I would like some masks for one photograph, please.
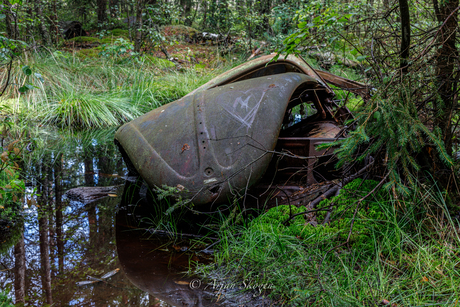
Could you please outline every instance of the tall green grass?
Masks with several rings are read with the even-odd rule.
[[[164,104],[180,98],[211,79],[218,74],[230,68],[232,64],[227,64],[205,72],[198,72],[193,69],[183,69],[179,71],[162,65],[162,61],[153,61],[148,57],[100,57],[81,59],[74,54],[63,52],[56,52],[44,54],[37,54],[19,59],[12,74],[12,84],[7,94],[0,101],[3,111],[17,115],[22,119],[29,121],[66,127],[88,128],[112,126],[131,120],[138,116]],[[19,93],[18,89],[25,83],[32,84],[35,88],[24,94]],[[32,69],[33,75],[25,76],[20,68],[26,64]],[[0,78],[6,78],[6,71],[0,72]]]
[[[330,226],[317,226],[305,225],[305,221],[294,221],[289,227],[281,224],[289,214],[278,207],[243,226],[236,226],[220,233],[221,241],[215,256],[216,264],[199,266],[197,272],[205,278],[217,278],[223,283],[247,284],[268,285],[273,289],[263,292],[279,305],[291,306],[379,306],[387,303],[394,306],[456,306],[460,297],[460,241],[458,237],[459,222],[451,216],[442,193],[433,188],[414,191],[411,199],[401,200],[372,200],[357,215],[356,222],[362,227],[354,227],[351,244],[340,246],[345,240],[343,235],[348,233],[349,226],[340,227],[340,223],[347,220],[347,214],[343,213],[333,218]],[[353,205],[350,209],[352,217],[354,209]]]

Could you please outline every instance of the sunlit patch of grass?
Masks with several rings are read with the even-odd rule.
[[[63,127],[94,128],[119,125],[155,108],[180,98],[211,79],[220,73],[230,68],[231,63],[198,72],[191,68],[183,68],[179,71],[171,62],[161,59],[153,59],[148,56],[141,57],[119,56],[106,58],[93,55],[82,58],[74,54],[63,52],[55,52],[44,55],[35,55],[26,59],[20,59],[12,73],[12,85],[8,90],[1,103],[3,112],[17,115],[23,119],[44,124],[53,124]],[[18,87],[25,82],[32,84],[35,88],[24,94],[18,94]],[[34,74],[26,78],[20,70],[23,65],[30,66]],[[40,74],[40,78],[36,77],[35,73]]]
[[[95,127],[100,128],[106,126],[114,126],[133,119],[143,114],[131,104],[129,102],[127,98],[113,97],[106,97],[110,95],[92,95],[78,94],[70,92],[66,92],[60,97],[58,96],[54,103],[49,103],[47,108],[42,115],[45,122],[49,122],[61,126],[86,127]]]

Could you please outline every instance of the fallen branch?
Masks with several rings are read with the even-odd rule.
[[[218,238],[206,236],[204,235],[199,235],[183,233],[179,233],[163,230],[161,230],[150,228],[146,230],[151,233],[151,234],[163,236],[176,237],[195,238],[204,238],[212,240],[218,240]]]
[[[323,225],[327,224],[329,222],[332,211],[334,204],[334,202],[332,202],[327,213],[325,218],[322,224]],[[335,194],[335,196],[338,196],[341,190],[341,186],[339,186]]]
[[[367,165],[354,174],[343,179],[343,181],[339,184],[326,191],[326,192],[319,196],[309,204],[309,208],[313,208],[323,200],[326,199],[334,194],[339,192],[342,187],[356,178],[364,172],[373,165],[374,162],[372,162]],[[325,211],[323,210],[310,210],[291,215],[284,223],[283,221],[283,225],[285,225],[296,216],[313,212],[320,211]]]
[[[247,60],[248,61],[261,53],[262,49],[264,48],[266,44],[265,42],[261,42],[261,44],[259,48],[253,51],[251,55]]]

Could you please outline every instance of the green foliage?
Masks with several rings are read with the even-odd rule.
[[[99,38],[87,36],[78,36],[67,40],[68,43],[87,43],[99,45],[101,42]]]
[[[349,25],[351,18],[358,9],[361,4],[358,2],[353,6],[348,3],[334,3],[334,5],[327,5],[325,8],[323,1],[313,1],[301,10],[297,10],[295,17],[293,18],[297,23],[297,30],[285,39],[284,44],[283,53],[298,53],[297,46],[305,43],[307,40],[313,44],[320,43],[318,44],[325,43],[331,45],[340,38],[337,34],[336,29],[339,28],[345,28]],[[322,33],[321,38],[327,37],[328,41],[317,41],[316,38],[312,37],[311,33]]]
[[[1,143],[10,143],[5,146],[0,146],[0,254],[6,252],[17,240],[20,233],[20,228],[22,220],[22,196],[25,191],[25,183],[20,177],[20,171],[18,163],[20,161],[23,144],[20,138],[12,142],[11,138],[12,134],[10,133],[11,127],[15,124],[6,117],[3,117],[0,122],[0,129],[1,133],[0,137]]]
[[[363,180],[358,178],[346,185],[341,191],[339,195],[332,198],[323,200],[318,206],[320,208],[326,208],[333,206],[333,212],[330,224],[322,225],[327,211],[321,211],[317,213],[317,219],[318,225],[316,227],[306,222],[303,215],[299,215],[292,219],[289,223],[285,223],[291,215],[298,213],[308,211],[304,206],[299,207],[284,205],[278,206],[269,210],[269,211],[253,220],[249,225],[250,230],[256,230],[269,233],[277,233],[304,239],[309,240],[316,236],[328,238],[337,242],[343,242],[347,240],[351,225],[352,219],[354,223],[349,243],[358,248],[369,251],[373,251],[373,245],[367,246],[368,242],[371,242],[370,237],[374,232],[373,227],[382,227],[379,223],[385,217],[381,207],[384,203],[385,198],[382,190],[361,203],[354,220],[353,219],[354,213],[358,200],[366,195],[376,187],[378,182],[371,180]]]
[[[222,0],[220,1],[213,1],[209,3],[209,25],[210,29],[213,29],[213,32],[226,33],[229,29],[232,23],[232,17],[233,17],[229,8],[228,1],[226,0]]]
[[[124,122],[132,120],[143,114],[131,104],[127,98],[120,98],[116,96],[102,95],[93,95],[85,93],[77,93],[73,91],[60,92],[54,97],[55,101],[49,104],[47,109],[42,114],[44,120],[58,126],[79,127],[101,127],[118,125]]]
[[[100,52],[100,48],[91,48],[87,49],[81,49],[76,52],[76,55],[83,60],[88,58],[89,59],[98,57]]]
[[[382,157],[387,161],[387,166],[390,173],[390,182],[384,186],[390,188],[395,187],[398,193],[408,196],[408,187],[413,185],[413,175],[421,169],[416,157],[427,144],[437,149],[440,160],[449,166],[453,165],[452,159],[447,153],[443,143],[440,139],[439,131],[430,131],[417,115],[416,107],[410,100],[409,94],[405,91],[405,87],[402,85],[390,94],[386,93],[390,98],[382,97],[383,93],[377,93],[367,105],[357,114],[355,119],[358,126],[354,131],[350,132],[348,138],[320,147],[340,146],[335,152],[339,160],[337,167],[341,167],[344,163],[364,161],[366,157],[372,155]],[[407,184],[403,182],[401,175],[406,180]]]
[[[149,55],[146,54],[141,57],[146,60],[150,63],[156,67],[163,69],[164,68],[174,68],[175,66],[176,65],[172,62],[168,60],[157,57],[150,55]]]
[[[13,300],[8,297],[7,293],[0,291],[0,307],[12,307],[14,306],[12,301]]]
[[[371,191],[378,183],[374,181],[357,179],[344,187],[339,195],[332,199],[323,201],[318,207],[328,206],[335,203],[330,225],[306,226],[303,217],[294,220],[290,227],[281,224],[289,214],[289,206],[273,208],[244,227],[231,228],[221,234],[221,240],[215,259],[218,264],[199,266],[198,271],[203,277],[212,276],[225,283],[239,284],[244,280],[256,283],[273,285],[272,290],[264,293],[283,306],[343,306],[378,305],[385,299],[395,304],[407,306],[435,304],[452,305],[459,297],[460,276],[457,272],[458,261],[453,255],[460,245],[456,230],[440,194],[432,189],[418,191],[404,202],[404,211],[396,200],[389,200],[384,190],[361,203],[356,215],[350,245],[344,245],[356,207],[356,201]],[[443,221],[431,219],[433,203],[439,204],[435,210],[447,217]],[[289,232],[291,227],[299,224],[308,235],[301,232]],[[318,223],[324,219],[325,212],[317,215]],[[304,208],[293,209],[301,212]]]
[[[1,35],[2,34],[0,31],[0,65],[4,65],[7,63],[15,57],[20,55],[22,50],[22,48],[27,47],[26,43],[20,40],[11,39],[5,36]]]
[[[114,37],[120,38],[124,38],[125,40],[129,40],[130,38],[129,31],[124,29],[120,29],[118,28],[116,29],[110,30],[109,33],[110,34]]]
[[[117,38],[113,43],[109,44],[106,43],[101,46],[101,50],[100,54],[101,56],[110,57],[118,56],[131,55],[131,56],[135,54],[133,51],[134,50],[134,46],[133,45],[130,41],[123,38]]]
[[[332,205],[334,208],[331,217],[330,227],[336,230],[341,241],[346,241],[351,230],[350,243],[355,247],[365,251],[373,252],[374,247],[371,236],[376,233],[374,228],[385,227],[379,222],[384,220],[385,215],[381,207],[385,205],[385,197],[386,191],[382,190],[366,199],[360,203],[357,211],[358,200],[365,196],[377,186],[379,182],[372,180],[363,180],[358,178],[348,184],[342,189],[338,195],[330,199],[323,200],[318,206],[327,208]],[[326,215],[324,211],[317,213],[317,221],[322,224]],[[350,227],[353,220],[353,228]]]
[[[163,69],[176,67],[169,61],[147,55],[136,57],[132,57],[128,55],[100,56],[93,56],[99,49],[88,49],[88,51],[81,51],[75,55],[64,52],[54,52],[52,56],[37,56],[29,58],[26,64],[32,71],[31,76],[24,76],[24,71],[19,67],[13,67],[12,76],[21,76],[21,80],[27,79],[34,86],[32,90],[19,96],[16,85],[8,89],[5,99],[0,99],[0,104],[3,108],[1,112],[18,116],[21,120],[53,124],[61,127],[88,128],[113,126],[130,120],[161,105],[175,100],[185,95],[206,82],[226,68],[198,72],[193,69],[185,69],[182,73],[172,69],[165,73]],[[122,45],[118,45],[111,50],[115,54],[126,51],[121,49]],[[87,54],[91,56],[84,57],[80,54]]]

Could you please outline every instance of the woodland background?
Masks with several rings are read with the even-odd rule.
[[[31,283],[41,290],[40,302],[52,304],[59,274],[76,277],[88,264],[71,265],[64,261],[71,250],[63,238],[75,238],[74,244],[86,255],[98,254],[86,247],[74,228],[73,233],[63,234],[64,211],[71,206],[60,201],[62,190],[79,184],[94,185],[96,180],[87,174],[77,180],[70,175],[79,169],[72,159],[80,159],[86,171],[103,170],[108,173],[118,157],[115,148],[107,149],[116,127],[154,108],[179,98],[216,76],[258,54],[275,52],[301,54],[315,67],[370,85],[372,89],[369,97],[361,98],[337,89],[337,104],[348,106],[356,116],[347,126],[349,137],[335,143],[338,165],[351,172],[367,164],[370,182],[353,184],[323,206],[337,206],[339,214],[331,224],[305,230],[282,228],[283,209],[250,225],[238,225],[215,234],[223,239],[216,262],[227,269],[223,275],[237,280],[257,276],[260,282],[276,283],[273,299],[289,304],[334,305],[392,305],[457,304],[460,294],[458,220],[460,216],[459,163],[459,43],[458,26],[459,0],[277,1],[209,1],[33,0],[3,0],[0,9],[0,124],[1,129],[0,200],[1,251],[9,255],[3,263],[17,266],[5,282],[7,294],[22,303],[33,297]],[[104,206],[85,211],[91,234],[104,233],[103,246],[110,250],[105,225],[110,218],[96,216],[101,212],[114,213]],[[24,244],[33,241],[40,246],[40,259],[27,260]],[[24,235],[24,217],[36,221],[38,235],[31,239]],[[26,263],[37,270],[26,279]],[[204,275],[215,274],[211,267],[200,269]],[[69,301],[73,294],[69,292],[62,302]],[[106,159],[107,154],[114,156],[113,162]],[[266,275],[256,275],[266,269]]]

